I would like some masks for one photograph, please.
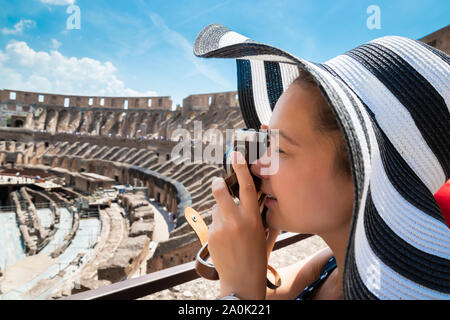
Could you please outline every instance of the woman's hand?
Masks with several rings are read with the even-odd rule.
[[[212,192],[217,204],[212,208],[212,222],[209,229],[208,238],[208,245],[212,260],[220,278],[221,296],[228,295],[233,292],[241,299],[264,299],[266,292],[267,256],[266,239],[260,213],[255,186],[245,160],[241,153],[233,151],[232,156],[233,162],[233,168],[236,173],[240,189],[240,205],[236,205],[227,188],[223,179],[219,178],[214,179],[212,183]]]

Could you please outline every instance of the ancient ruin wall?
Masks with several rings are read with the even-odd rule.
[[[93,96],[86,96],[68,95],[23,91],[15,90],[5,89],[0,91],[0,101],[5,104],[31,105],[40,106],[53,106],[76,107],[106,108],[127,109],[159,109],[172,110],[172,101],[169,96],[155,97],[115,97]]]
[[[202,111],[216,108],[231,107],[239,107],[238,95],[237,91],[233,91],[229,92],[212,93],[204,94],[197,94],[191,95],[187,97],[183,100],[183,111],[185,114],[191,111]]]
[[[447,26],[428,35],[420,39],[419,40],[442,51],[448,53],[446,54],[450,54],[450,25],[447,25]]]

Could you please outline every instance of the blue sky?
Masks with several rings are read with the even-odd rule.
[[[417,39],[450,24],[450,2],[444,0],[416,1],[408,0],[384,1],[278,0],[249,1],[241,0],[204,1],[136,0],[125,1],[101,0],[37,0],[23,1],[3,0],[0,12],[0,88],[71,94],[116,96],[127,95],[150,95],[171,96],[175,104],[182,104],[182,99],[191,94],[236,90],[236,69],[234,60],[212,59],[199,59],[192,54],[192,45],[198,32],[208,24],[219,23],[254,40],[279,47],[300,57],[318,62],[322,62],[375,38],[386,35],[399,35]],[[80,29],[66,29],[66,21],[72,15],[65,11],[72,3],[80,8]],[[380,29],[368,29],[366,22],[371,15],[365,12],[371,4],[380,7]]]

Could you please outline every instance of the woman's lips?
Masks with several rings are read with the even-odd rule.
[[[266,195],[268,199],[272,199],[277,200],[277,198],[269,194]]]
[[[277,200],[276,198],[268,197],[270,196],[266,197],[265,204],[268,208],[272,208],[277,205]]]

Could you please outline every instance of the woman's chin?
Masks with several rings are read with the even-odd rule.
[[[277,219],[276,218],[276,214],[273,209],[268,209],[266,215],[266,223],[267,227],[271,228],[272,229],[278,229],[282,230],[278,227]]]
[[[294,229],[296,229],[291,223],[283,221],[283,217],[277,209],[268,209],[266,215],[266,226],[271,229],[287,231],[287,232],[291,232],[300,233]]]

